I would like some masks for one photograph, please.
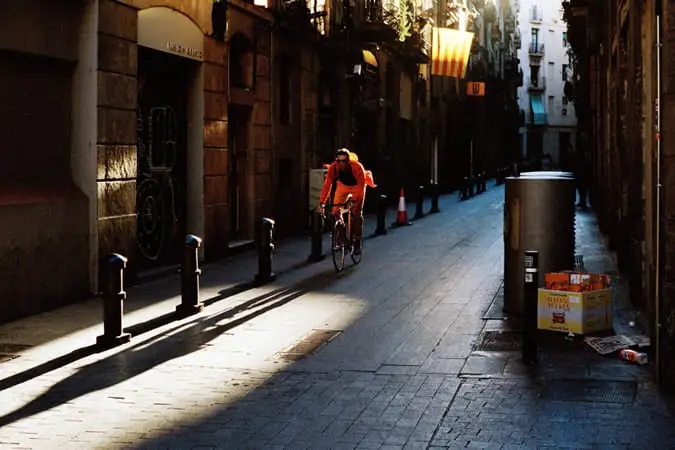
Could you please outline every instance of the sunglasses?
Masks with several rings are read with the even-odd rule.
[[[343,164],[343,163],[347,163],[348,160],[346,159],[336,159],[337,162]]]

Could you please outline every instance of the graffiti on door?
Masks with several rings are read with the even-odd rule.
[[[153,106],[144,111],[139,107],[137,123],[138,148],[137,173],[137,243],[142,256],[149,261],[160,262],[167,257],[170,252],[180,218],[180,210],[177,206],[177,183],[173,171],[176,162],[177,150],[177,123],[175,111],[171,106]]]

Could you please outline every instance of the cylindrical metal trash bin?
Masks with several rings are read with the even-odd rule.
[[[572,172],[556,171],[533,171],[529,172],[524,172],[520,173],[520,177],[542,177],[540,176],[549,177],[553,177],[574,178],[574,174]]]
[[[548,272],[573,269],[575,252],[575,185],[573,179],[565,176],[535,175],[524,177],[510,177],[506,179],[504,214],[504,312],[520,314],[523,310],[524,268],[524,255],[526,250],[534,250],[539,252],[539,287],[544,285],[544,274]]]

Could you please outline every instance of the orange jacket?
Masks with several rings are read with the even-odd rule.
[[[353,174],[357,181],[357,187],[363,187],[368,186],[373,188],[377,186],[374,182],[374,178],[372,172],[368,170],[365,170],[364,166],[358,161],[358,157],[354,153],[350,153],[349,164]],[[334,162],[329,165],[324,165],[324,168],[328,169],[325,181],[320,194],[320,203],[325,203],[333,184],[336,180],[336,176],[339,170],[337,162]]]

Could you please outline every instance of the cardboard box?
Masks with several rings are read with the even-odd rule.
[[[611,288],[583,292],[573,292],[542,289],[538,289],[538,329],[578,334],[584,334],[611,329],[613,325],[612,318],[612,297]]]

